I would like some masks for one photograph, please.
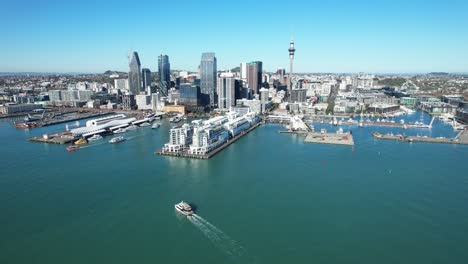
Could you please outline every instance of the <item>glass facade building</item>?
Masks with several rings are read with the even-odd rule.
[[[195,85],[189,84],[181,84],[179,89],[180,95],[179,103],[182,105],[189,106],[198,106],[200,102],[200,87]]]
[[[158,58],[158,68],[159,86],[163,94],[167,95],[168,91],[171,87],[170,72],[170,68],[169,57],[166,55],[161,54]]]
[[[142,69],[142,74],[143,90],[146,90],[147,88],[147,87],[151,86],[152,80],[151,75],[151,71],[149,69],[145,68]]]
[[[202,100],[202,104],[206,106],[213,107],[215,103],[215,96],[217,77],[217,61],[214,52],[209,52],[207,53],[203,53],[201,58],[200,71],[201,78],[200,83],[201,92]]]
[[[132,56],[130,60],[129,67],[128,81],[129,85],[129,93],[135,95],[139,94],[142,90],[141,71],[141,65],[139,57],[137,52],[133,52]]]

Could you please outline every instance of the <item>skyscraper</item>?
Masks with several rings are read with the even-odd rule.
[[[260,61],[255,61],[247,64],[247,83],[250,89],[252,89],[252,90],[254,94],[258,94],[260,87],[261,89],[262,79],[262,62]]]
[[[170,68],[169,57],[166,55],[161,54],[158,58],[158,66],[159,84],[160,88],[163,92],[166,96],[168,92],[168,91],[171,87],[170,72]]]
[[[210,107],[213,107],[215,102],[215,96],[217,77],[217,61],[215,55],[216,54],[212,52],[202,53],[200,68],[201,80],[200,84],[202,97],[202,103]]]
[[[218,79],[217,86],[218,92],[217,90],[218,96],[218,109],[224,109],[229,110],[233,106],[235,106],[236,98],[236,94],[240,89],[240,80],[234,79],[234,74],[229,72],[225,73],[221,73]]]
[[[151,71],[149,69],[145,68],[142,69],[142,74],[143,90],[145,90],[149,87],[147,86],[151,86],[152,79],[151,76]]]
[[[141,78],[141,65],[138,54],[137,52],[133,52],[129,64],[129,72],[128,76],[129,88],[129,93],[135,95],[139,94],[141,90],[141,83],[142,85]]]
[[[247,79],[247,64],[246,62],[242,62],[240,65],[240,76],[242,80],[246,81]]]

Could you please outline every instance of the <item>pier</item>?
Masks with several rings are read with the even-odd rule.
[[[309,132],[306,137],[304,141],[304,142],[309,143],[326,144],[343,145],[350,146],[354,146],[354,142],[353,137],[351,133],[325,133]]]
[[[373,133],[373,137],[376,139],[388,140],[392,140],[412,143],[415,142],[436,143],[451,144],[456,144],[467,145],[468,143],[468,134],[465,129],[464,131],[463,129],[455,138],[445,138],[441,137],[437,138],[431,137],[421,137],[411,136],[397,135],[387,134]]]
[[[62,144],[66,144],[72,142],[77,138],[73,136],[70,132],[59,132],[61,133],[50,134],[46,134],[42,136],[34,137],[29,139],[29,141],[34,142],[45,143]]]
[[[217,148],[208,153],[203,155],[191,154],[184,152],[185,151],[174,153],[176,152],[164,152],[162,149],[155,152],[156,154],[161,155],[177,157],[191,158],[196,159],[208,159],[212,157],[229,146],[243,136],[247,134],[253,130],[263,124],[261,123],[263,122],[258,122],[251,127],[232,138],[228,140],[223,144]]]

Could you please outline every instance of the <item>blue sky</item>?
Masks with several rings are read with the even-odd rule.
[[[161,52],[169,55],[172,69],[197,70],[202,51],[216,51],[219,70],[237,67],[241,61],[263,60],[265,70],[273,71],[278,67],[288,67],[288,46],[292,30],[296,44],[295,72],[345,72],[408,73],[438,71],[459,72],[468,72],[468,1],[371,0],[293,1],[256,1],[250,0],[220,1],[187,1],[183,0],[147,1],[100,1],[2,0],[0,11],[0,20],[2,27],[0,43],[0,72],[10,71],[71,72],[102,72],[106,70],[127,70],[127,54],[132,49],[139,52],[142,66],[157,70],[157,57]]]

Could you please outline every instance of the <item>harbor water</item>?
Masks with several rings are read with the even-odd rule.
[[[0,126],[0,263],[283,263],[466,263],[468,256],[468,146],[461,145],[399,142],[372,139],[372,132],[441,137],[454,137],[457,133],[448,125],[436,120],[432,129],[413,128],[405,130],[399,128],[343,126],[343,131],[353,131],[355,147],[303,143],[304,135],[278,134],[283,128],[275,124],[267,124],[259,127],[207,161],[154,155],[167,142],[170,123],[163,121],[160,128],[143,127],[123,134],[129,140],[116,144],[108,144],[109,137],[92,143],[74,152],[67,152],[64,145],[27,142],[30,137],[64,130],[66,124],[27,130],[13,129],[12,120],[2,119]],[[197,215],[190,219],[177,213],[173,205],[181,200],[192,203]],[[419,112],[412,115],[395,118],[429,123],[432,117]],[[317,131],[324,127],[330,132],[338,128],[327,124],[314,124]]]

